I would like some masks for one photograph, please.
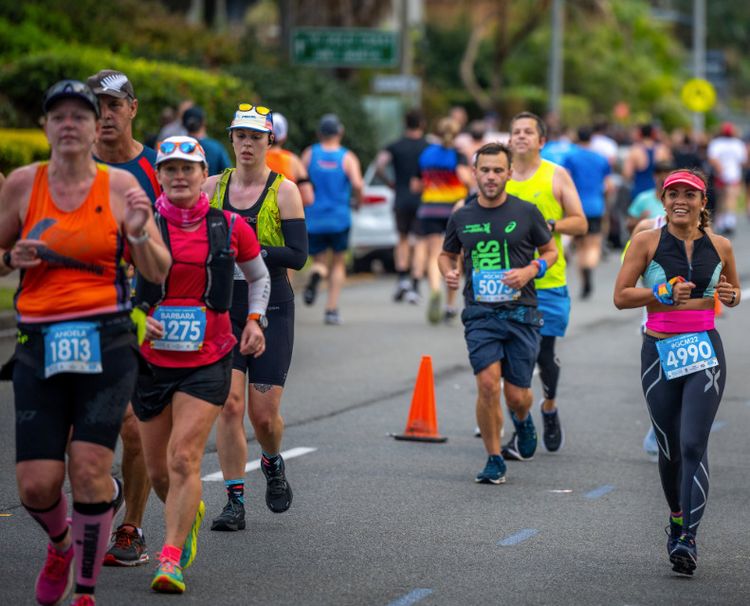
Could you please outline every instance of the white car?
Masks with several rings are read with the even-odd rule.
[[[374,162],[368,166],[364,176],[363,200],[360,209],[352,211],[352,223],[350,235],[350,249],[352,253],[352,268],[353,272],[372,271],[394,272],[393,249],[398,240],[394,211],[394,191],[377,176]]]

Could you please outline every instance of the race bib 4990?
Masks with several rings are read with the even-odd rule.
[[[719,365],[708,333],[704,331],[699,333],[691,333],[660,340],[656,342],[657,349],[663,370],[668,381],[680,377]]]

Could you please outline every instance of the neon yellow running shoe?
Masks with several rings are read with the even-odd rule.
[[[188,568],[193,562],[195,558],[197,550],[197,541],[199,529],[205,514],[205,505],[202,499],[199,503],[194,522],[183,546],[181,559],[180,560],[180,566],[183,570]]]
[[[151,583],[151,589],[160,593],[183,593],[186,587],[184,581],[181,567],[172,561],[165,558],[161,560],[158,568]]]

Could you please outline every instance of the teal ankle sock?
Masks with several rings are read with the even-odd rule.
[[[240,479],[235,480],[225,480],[225,485],[227,493],[228,498],[234,498],[240,502],[244,504],[244,480]]]

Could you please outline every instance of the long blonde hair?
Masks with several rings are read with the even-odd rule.
[[[460,128],[457,122],[451,117],[445,117],[440,119],[437,125],[436,133],[441,140],[442,145],[445,147],[451,147],[456,137],[460,131]]]

